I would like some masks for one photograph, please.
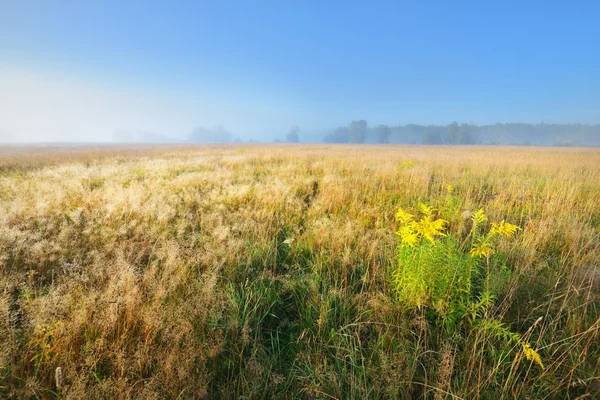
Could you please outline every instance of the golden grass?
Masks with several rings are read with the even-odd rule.
[[[164,147],[43,150],[5,149],[0,150],[0,395],[5,397],[134,398],[260,398],[264,396],[309,398],[488,397],[492,396],[554,398],[600,395],[600,151],[593,149],[299,145]],[[395,212],[402,206],[443,201],[448,184],[461,200],[460,209],[473,212],[483,207],[492,221],[507,220],[523,228],[512,247],[506,249],[509,278],[497,281],[503,294],[493,314],[539,349],[546,367],[543,371],[489,335],[466,334],[452,342],[442,342],[435,325],[425,313],[406,313],[397,305],[388,283],[396,246]],[[450,232],[460,232],[466,222],[460,217],[448,225]],[[57,388],[57,367],[62,379]]]

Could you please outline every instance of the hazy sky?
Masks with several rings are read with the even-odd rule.
[[[600,123],[600,1],[473,1],[310,2],[275,1],[271,2],[129,1],[56,1],[0,0],[0,141],[10,136],[14,140],[110,140],[115,130],[142,130],[173,137],[186,137],[194,127],[222,124],[237,136],[269,139],[284,135],[290,125],[299,125],[302,133],[346,124],[350,119],[367,119],[371,124],[446,123],[454,120],[482,124],[500,122],[567,122]]]

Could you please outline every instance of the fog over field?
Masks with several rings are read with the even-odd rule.
[[[287,135],[295,125],[299,142],[439,144],[486,144],[600,146],[600,125],[573,123],[505,123],[483,124],[449,122],[442,124],[423,123],[393,124],[370,123],[359,118],[334,128],[336,109],[317,116],[300,116],[298,111],[273,109],[260,105],[259,101],[244,102],[240,100],[221,97],[200,100],[188,94],[173,100],[174,93],[142,90],[124,90],[116,86],[99,85],[50,75],[29,73],[7,68],[0,68],[0,102],[3,106],[0,110],[0,143],[72,142],[77,143],[181,143],[280,142],[290,141]],[[391,121],[401,118],[392,114],[386,118]],[[361,131],[352,135],[353,126]],[[438,120],[438,116],[432,115],[431,120]]]

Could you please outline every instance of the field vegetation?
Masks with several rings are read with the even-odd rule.
[[[556,148],[309,145],[175,147],[36,149],[0,149],[0,398],[297,398],[301,399],[426,398],[436,399],[543,398],[600,398],[600,152],[596,149]]]

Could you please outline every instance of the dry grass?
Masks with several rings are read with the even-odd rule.
[[[32,151],[2,149],[0,158],[0,397],[130,398],[391,398],[421,396],[440,398],[490,398],[500,393],[507,398],[592,398],[600,396],[600,151],[592,149],[342,146],[242,146],[75,149]],[[484,332],[459,335],[448,344],[425,312],[406,313],[397,305],[388,283],[396,246],[394,214],[398,206],[424,201],[434,204],[444,198],[449,183],[461,200],[460,209],[473,211],[483,207],[492,220],[509,220],[523,228],[515,245],[506,251],[508,268],[497,284],[501,294],[493,314],[539,349],[547,369],[542,370]],[[459,232],[465,222],[457,218],[448,229]],[[57,367],[63,380],[57,388]]]

